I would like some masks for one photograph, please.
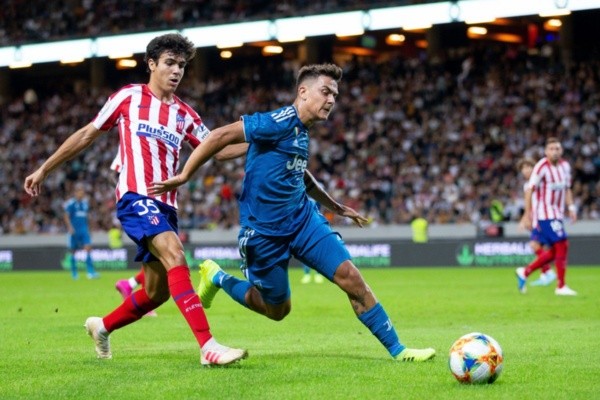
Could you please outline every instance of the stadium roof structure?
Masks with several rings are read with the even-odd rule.
[[[392,7],[345,12],[217,25],[109,36],[0,47],[0,67],[24,67],[39,63],[54,62],[75,62],[96,57],[108,57],[113,58],[126,57],[145,52],[146,45],[153,37],[169,32],[180,32],[194,42],[198,48],[215,46],[222,48],[241,46],[245,43],[274,40],[281,42],[300,41],[310,37],[330,35],[360,35],[367,31],[373,31],[389,29],[426,29],[434,25],[453,23],[481,23],[497,19],[533,15],[544,17],[567,15],[574,11],[600,8],[600,0],[458,0],[406,6]]]

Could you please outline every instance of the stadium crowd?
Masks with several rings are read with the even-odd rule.
[[[149,30],[169,29],[175,26],[182,28],[210,24],[237,22],[248,20],[267,19],[332,12],[357,10],[428,2],[423,0],[335,0],[319,1],[297,0],[222,0],[218,1],[200,0],[131,0],[127,1],[113,0],[66,0],[56,1],[24,0],[8,0],[0,9],[0,46],[5,46],[33,42],[126,33]]]
[[[566,68],[554,59],[528,55],[526,51],[500,46],[483,48],[433,65],[422,59],[391,58],[387,60],[355,59],[343,65],[344,73],[337,105],[328,122],[314,127],[309,168],[334,196],[373,219],[373,224],[409,223],[416,213],[423,213],[430,223],[480,223],[488,219],[491,201],[501,201],[507,220],[517,221],[522,209],[523,183],[515,166],[521,157],[542,158],[545,138],[552,136],[559,137],[574,171],[573,191],[580,219],[600,219],[600,134],[600,66],[598,62],[577,62]],[[117,136],[113,130],[81,156],[50,176],[43,195],[33,202],[22,190],[23,177],[44,159],[72,132],[89,121],[98,111],[113,88],[107,88],[96,95],[27,92],[2,108],[0,119],[1,171],[1,231],[5,233],[51,233],[64,231],[62,203],[75,181],[87,182],[93,211],[90,220],[92,230],[109,229],[114,211],[114,173],[108,168],[116,152]],[[198,110],[210,129],[238,119],[241,114],[272,109],[291,102],[294,76],[299,64],[274,59],[210,76],[202,81],[189,78],[180,87],[179,95]],[[180,224],[183,229],[197,228],[230,227],[237,224],[236,194],[240,191],[243,174],[243,160],[207,164],[179,193]],[[333,224],[348,223],[331,215]]]

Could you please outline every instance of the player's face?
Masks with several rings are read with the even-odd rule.
[[[185,57],[181,55],[177,55],[169,52],[163,52],[158,60],[149,60],[148,65],[151,72],[150,82],[158,89],[163,92],[170,93],[174,93],[182,79],[184,74],[186,63]]]
[[[319,76],[318,78],[306,81],[303,85],[305,88],[300,90],[300,95],[305,103],[305,108],[309,115],[311,121],[326,120],[333,109],[338,93],[338,85],[336,81],[330,77],[326,76]]]
[[[521,169],[521,172],[523,176],[526,180],[530,180],[529,179],[533,170],[533,168],[531,165],[525,164],[527,165],[523,165]]]
[[[75,197],[79,200],[83,199],[85,195],[85,190],[82,188],[76,188],[74,194],[75,192]]]
[[[562,156],[563,152],[562,147],[560,143],[555,142],[547,145],[546,144],[545,151],[545,155],[551,163],[557,163],[560,159]]]

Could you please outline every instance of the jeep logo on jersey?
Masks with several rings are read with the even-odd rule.
[[[288,161],[286,164],[286,168],[289,170],[294,170],[300,172],[304,172],[307,166],[307,160],[301,158],[297,155],[296,155],[293,161]]]
[[[181,138],[180,136],[169,131],[165,129],[165,127],[161,126],[158,128],[153,127],[145,123],[140,123],[136,132],[136,135],[141,136],[152,138],[157,140],[161,140],[167,144],[173,147],[177,148],[180,146]]]

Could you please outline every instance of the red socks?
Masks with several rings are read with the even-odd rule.
[[[555,245],[553,247],[547,250],[541,252],[535,260],[525,268],[525,277],[529,276],[533,271],[542,267],[547,264],[555,258]]]
[[[544,274],[551,269],[550,264],[551,263],[548,263],[541,267],[541,273]],[[542,254],[544,250],[543,247],[541,247],[536,251],[535,252],[536,256],[538,257]]]
[[[530,275],[535,270],[546,266],[549,262],[553,260],[555,261],[557,276],[557,287],[561,289],[564,285],[568,247],[568,240],[562,240],[562,241],[554,243],[550,249],[546,251],[536,252],[538,256],[533,262],[526,267],[525,272],[526,277]]]
[[[169,288],[170,293],[189,325],[201,347],[212,338],[208,322],[199,298],[192,286],[189,268],[184,265],[172,268],[167,272]]]
[[[566,264],[568,248],[568,240],[564,240],[554,244],[553,247],[555,250],[555,261],[557,276],[557,287],[562,288],[565,284],[564,279],[565,281]]]
[[[148,312],[156,308],[160,305],[155,303],[149,298],[144,289],[142,289],[135,292],[124,300],[123,303],[112,312],[103,318],[103,322],[105,327],[108,332],[111,332],[138,320]]]
[[[143,268],[136,274],[134,278],[137,283],[143,286],[144,286],[145,283],[144,272]]]

